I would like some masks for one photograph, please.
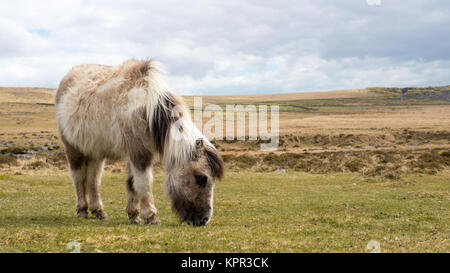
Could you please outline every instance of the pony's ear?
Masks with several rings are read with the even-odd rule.
[[[202,138],[198,138],[196,141],[196,150],[199,150],[203,148],[203,140]]]
[[[203,140],[200,138],[196,140],[195,145],[195,149],[192,153],[192,159],[193,161],[197,161],[199,157],[203,154]]]
[[[205,147],[205,154],[209,165],[212,171],[213,176],[219,179],[223,178],[224,172],[224,165],[223,161],[221,157],[218,153],[217,150],[207,145]]]

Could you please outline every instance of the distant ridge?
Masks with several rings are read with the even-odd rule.
[[[371,87],[360,89],[339,90],[331,91],[302,92],[288,93],[260,94],[247,95],[215,96],[203,96],[203,103],[220,103],[224,102],[231,103],[241,103],[245,104],[263,102],[269,102],[299,100],[324,99],[340,99],[385,97],[391,99],[417,99],[440,100],[450,101],[450,85],[445,86],[415,87],[392,88],[380,87]],[[0,87],[0,102],[17,102],[30,103],[53,104],[55,89],[34,87]],[[194,96],[183,96],[187,104],[193,105]]]

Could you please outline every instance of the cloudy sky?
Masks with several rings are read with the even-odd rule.
[[[242,0],[212,1],[152,1],[148,0],[104,1],[26,1],[16,0],[0,2],[0,86],[57,87],[59,81],[72,65],[83,63],[120,64],[124,59],[150,57],[159,60],[165,67],[170,84],[176,93],[212,95],[290,92],[358,88],[370,86],[421,86],[450,84],[450,0],[374,0],[246,1]]]

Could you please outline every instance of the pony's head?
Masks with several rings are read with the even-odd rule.
[[[175,165],[171,168],[166,170],[166,179],[164,183],[167,194],[171,197],[173,208],[177,213],[181,220],[195,226],[207,225],[211,219],[213,212],[213,198],[215,179],[222,178],[224,170],[222,159],[215,148],[209,142],[205,143],[201,138],[196,140],[195,149],[192,153],[190,159],[180,164]]]

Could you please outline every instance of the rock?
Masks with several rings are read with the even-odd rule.
[[[25,155],[18,155],[17,157],[21,159],[27,160],[31,160],[32,158],[32,156],[27,154],[23,154]]]
[[[450,91],[446,91],[441,93],[436,93],[431,91],[427,91],[427,92],[418,95],[413,98],[418,99],[422,99],[437,100],[450,101]]]
[[[288,170],[283,168],[279,168],[275,171],[278,172],[283,173],[287,173],[288,171]]]
[[[38,146],[37,149],[37,151],[41,152],[45,152],[48,151],[48,147],[44,146]]]

